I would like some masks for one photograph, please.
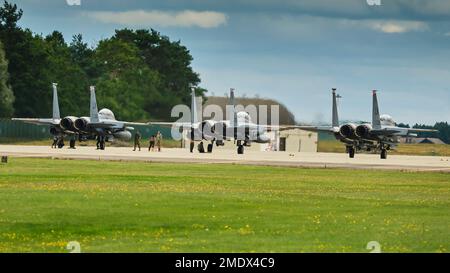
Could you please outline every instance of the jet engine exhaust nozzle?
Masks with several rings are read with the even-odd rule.
[[[356,136],[362,138],[367,138],[369,136],[370,132],[373,129],[368,125],[359,125],[356,129]]]
[[[84,119],[80,118],[75,121],[75,128],[77,128],[79,130],[84,131],[87,127],[87,121]]]
[[[340,134],[344,137],[350,139],[352,139],[356,137],[355,133],[356,129],[355,125],[351,124],[345,124],[347,125],[343,125],[340,129]]]
[[[74,127],[76,118],[72,117],[66,117],[61,120],[60,125],[64,130],[68,130],[72,131],[76,130],[75,125]]]

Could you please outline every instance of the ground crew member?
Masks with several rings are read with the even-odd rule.
[[[64,138],[63,136],[59,136],[58,139],[58,147],[59,149],[63,148],[65,144],[64,143]]]
[[[58,136],[54,136],[53,139],[52,148],[55,148],[56,150],[58,143]]]
[[[158,149],[158,152],[161,152],[162,138],[163,137],[160,131],[158,131],[156,137],[156,145]]]
[[[134,143],[134,150],[132,151],[136,151],[136,147],[138,147],[140,152],[141,148],[140,145],[141,135],[139,131],[138,130],[135,134]]]
[[[97,145],[97,150],[100,149],[100,141],[101,143],[100,135],[97,136],[97,140],[96,147]]]
[[[76,139],[74,135],[72,137],[71,135],[70,144],[69,142],[70,146],[69,148],[71,149],[75,149]]]
[[[155,135],[152,135],[149,140],[149,149],[147,150],[151,151],[154,151],[155,143]]]

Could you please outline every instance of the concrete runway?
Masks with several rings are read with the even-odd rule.
[[[380,160],[379,155],[365,154],[357,154],[355,159],[349,159],[347,154],[329,153],[297,153],[246,151],[244,155],[237,155],[236,150],[228,150],[217,148],[210,154],[199,154],[197,151],[192,154],[186,149],[165,149],[161,152],[148,152],[146,148],[139,152],[133,152],[131,148],[108,147],[103,151],[94,149],[96,147],[79,147],[75,150],[65,148],[61,149],[52,149],[46,146],[34,146],[0,145],[0,155],[6,155],[12,157],[24,157],[66,159],[119,160],[128,161],[163,162],[186,163],[220,163],[254,165],[280,166],[299,167],[330,168],[369,169],[399,170],[418,171],[438,171],[450,173],[450,157],[414,156],[409,156],[389,155],[387,160]]]

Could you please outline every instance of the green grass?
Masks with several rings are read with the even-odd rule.
[[[393,150],[389,151],[389,154],[396,155],[409,155],[432,156],[450,156],[450,145],[428,144],[400,144]],[[344,153],[346,149],[344,144],[338,141],[332,140],[324,140],[318,142],[318,152],[340,153]]]
[[[26,139],[2,138],[0,137],[0,144],[16,145],[20,145],[43,146],[51,146],[53,141],[51,138],[45,139],[34,140]],[[108,142],[106,146],[119,147],[133,147],[134,143],[133,141],[124,141],[116,140],[113,142]],[[181,145],[180,141],[178,141],[171,139],[163,139],[163,148],[179,148]],[[76,146],[89,146],[96,147],[96,140],[88,140],[90,141],[78,142],[77,140]],[[141,139],[141,147],[148,147],[149,143],[148,139]],[[65,145],[69,146],[69,138],[65,138]]]
[[[309,169],[229,165],[163,164],[143,163],[10,158],[10,163],[0,165],[0,252],[68,252],[65,248],[69,241],[80,241],[82,252],[368,252],[365,247],[369,241],[379,241],[384,252],[448,252],[450,248],[450,175],[443,173],[412,173],[408,172],[325,169]]]

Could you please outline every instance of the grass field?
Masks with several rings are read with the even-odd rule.
[[[398,155],[410,155],[433,156],[450,156],[450,145],[423,144],[400,144],[393,150],[389,151],[389,154]],[[328,140],[324,141],[318,141],[318,152],[345,153],[345,146],[340,142],[333,140]]]
[[[385,171],[310,169],[225,165],[163,164],[11,158],[9,163],[0,165],[0,252],[67,252],[65,247],[69,241],[79,241],[82,252],[368,252],[365,247],[369,241],[379,241],[383,252],[450,252],[450,175],[442,173],[417,173]]]

